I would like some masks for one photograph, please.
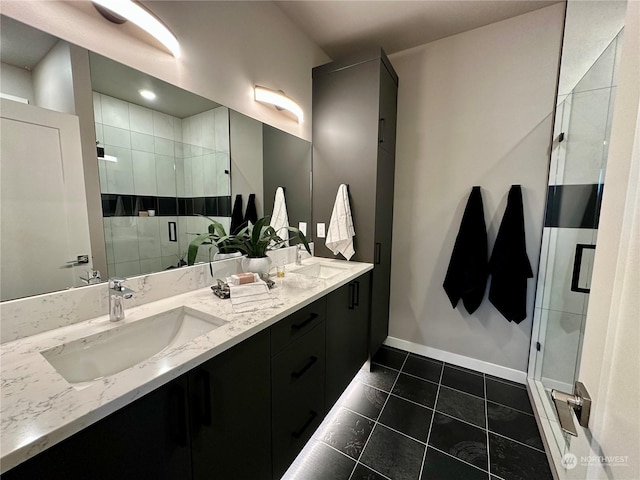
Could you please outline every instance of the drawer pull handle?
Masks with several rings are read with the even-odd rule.
[[[209,373],[205,370],[200,370],[196,375],[196,387],[199,391],[196,395],[194,413],[200,425],[205,426],[212,426],[212,420],[211,389],[211,382]]]
[[[298,430],[292,433],[292,436],[296,439],[300,439],[303,434],[305,430],[309,427],[318,415],[318,413],[314,411],[310,411],[309,413],[309,417],[302,427]]]
[[[187,413],[186,408],[185,393],[183,388],[179,385],[175,385],[170,388],[168,395],[169,421],[169,430],[174,442],[180,447],[187,447],[187,422],[186,417]]]
[[[318,360],[318,358],[314,356],[310,356],[309,360],[305,366],[299,370],[297,371],[292,372],[291,376],[297,379],[304,375]]]
[[[355,286],[354,282],[353,282],[348,285],[348,309],[352,311],[355,307]]]
[[[318,313],[311,313],[308,318],[301,322],[296,324],[292,324],[291,327],[292,330],[298,330],[304,327],[310,323],[318,317]]]

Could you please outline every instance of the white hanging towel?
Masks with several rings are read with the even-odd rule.
[[[348,189],[344,183],[339,186],[333,209],[326,238],[326,245],[336,256],[339,252],[348,260],[352,257],[355,252],[353,245],[353,237],[355,233],[348,195]]]
[[[270,222],[270,226],[272,226],[278,235],[286,241],[280,244],[281,247],[289,247],[288,237],[290,232],[285,228],[290,226],[289,225],[287,209],[285,199],[284,191],[282,187],[278,187],[275,194],[273,211]]]

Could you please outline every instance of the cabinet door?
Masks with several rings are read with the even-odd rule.
[[[367,359],[368,351],[369,326],[370,274],[368,273],[327,295],[326,357],[326,404],[327,410],[331,408]]]
[[[58,444],[51,447],[30,460],[9,471],[2,476],[4,480],[32,479],[47,480],[124,480],[153,479],[182,480],[191,478],[191,465],[187,411],[187,386],[186,377],[182,377],[154,391]]]
[[[321,423],[325,412],[325,322],[323,321],[272,358],[272,375],[273,379],[272,390],[273,407],[272,411],[273,445],[273,479],[280,479],[312,434]]]
[[[397,111],[397,85],[389,72],[383,62],[381,62],[380,75],[380,103],[379,126],[379,147],[395,155],[396,137]]]
[[[268,330],[250,337],[231,349],[217,356],[189,373],[189,386],[191,400],[193,480],[234,479],[250,479],[255,480],[271,478],[271,439],[270,342]]]
[[[371,354],[375,353],[388,334],[391,261],[393,211],[394,185],[394,173],[395,167],[394,154],[380,148],[378,152],[378,170],[376,186],[376,219],[375,234],[374,269],[372,279],[371,327]]]

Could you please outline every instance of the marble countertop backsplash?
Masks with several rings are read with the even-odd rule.
[[[290,272],[296,265],[288,265],[286,275],[272,291],[276,306],[249,313],[233,313],[230,300],[222,300],[213,295],[209,287],[213,282],[207,264],[133,278],[126,285],[136,293],[126,304],[126,318],[119,322],[109,322],[107,285],[103,284],[2,303],[2,342],[0,356],[2,382],[0,412],[0,471],[4,472],[52,445],[59,442],[260,331],[372,269],[371,264],[312,258],[303,263],[325,262],[338,263],[344,270],[328,280],[316,279]],[[163,350],[137,365],[79,388],[67,382],[39,352],[90,335],[107,331],[123,324],[130,323],[182,306],[222,319],[223,325],[184,344]],[[214,263],[214,276],[221,278],[240,271],[238,258]],[[272,266],[292,264],[295,258],[295,248],[288,248],[272,253]]]

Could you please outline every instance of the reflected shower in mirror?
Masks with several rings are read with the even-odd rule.
[[[114,275],[130,276],[160,271],[182,265],[192,235],[205,231],[209,221],[199,215],[209,215],[229,227],[232,202],[236,194],[242,194],[245,207],[249,195],[254,194],[258,216],[270,215],[276,186],[285,186],[291,226],[311,222],[311,144],[215,103],[1,15],[1,91],[3,102],[22,102],[30,118],[25,125],[40,125],[39,118],[54,110],[65,128],[65,149],[47,144],[45,136],[31,131],[16,133],[14,142],[5,141],[7,129],[3,129],[2,153],[3,185],[11,183],[10,170],[18,177],[28,172],[31,188],[2,188],[2,301],[84,285],[94,270],[100,270],[103,280]],[[71,152],[69,161],[77,162],[75,184],[61,173],[66,157],[55,163],[61,167],[46,174],[22,151],[7,151],[9,145],[28,144],[27,139],[41,150]],[[59,213],[55,222],[42,222],[46,205]],[[155,93],[154,100],[141,96],[140,89]],[[9,109],[2,109],[3,124],[16,121],[5,117]],[[203,251],[196,261],[208,261],[208,253]],[[87,255],[88,262],[77,262],[80,255]],[[11,257],[14,261],[10,268],[4,262]],[[8,198],[9,192],[17,192],[15,198]],[[70,192],[83,192],[74,197]],[[42,228],[46,229],[43,243]]]

